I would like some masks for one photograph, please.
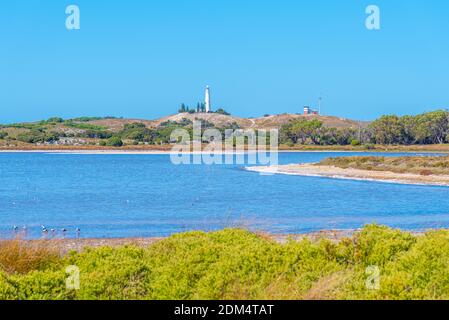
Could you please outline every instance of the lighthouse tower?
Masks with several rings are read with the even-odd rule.
[[[209,87],[210,86],[206,86],[205,95],[205,110],[207,113],[211,111],[210,93]]]

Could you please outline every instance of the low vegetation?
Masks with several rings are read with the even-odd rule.
[[[112,119],[112,117],[102,118],[81,117],[79,118],[64,120],[60,118],[54,118],[34,123],[27,123],[6,125],[0,126],[0,140],[3,139],[12,143],[16,141],[30,144],[41,145],[55,145],[77,143],[77,145],[95,145],[111,147],[121,147],[127,145],[137,146],[138,145],[168,145],[174,142],[170,140],[172,132],[177,129],[185,129],[192,137],[193,123],[191,120],[184,118],[178,121],[166,121],[161,123],[156,126],[150,127],[144,123],[139,121],[128,123],[124,123],[123,127],[113,129],[103,125],[100,125],[90,122],[99,120]],[[217,127],[212,123],[202,119],[198,119],[201,123],[202,132],[207,129],[214,128],[223,133],[227,129],[239,129],[239,127],[235,122],[222,127]],[[216,112],[225,112],[223,109]],[[65,143],[58,143],[63,140]]]
[[[419,236],[371,224],[349,238],[337,242],[323,239],[319,241],[301,240],[281,244],[268,237],[237,229],[228,229],[212,233],[192,232],[175,235],[146,247],[131,246],[93,248],[58,256],[51,251],[40,251],[35,255],[35,250],[19,241],[10,241],[0,247],[0,299],[449,299],[449,231],[433,231]],[[80,273],[80,290],[66,289],[66,266],[78,266]]]
[[[398,173],[410,173],[424,175],[449,175],[449,156],[415,156],[393,157],[367,156],[356,156],[354,157],[345,157],[327,158],[318,163],[318,165],[322,165],[333,166],[346,169],[348,168],[377,171],[388,171]]]

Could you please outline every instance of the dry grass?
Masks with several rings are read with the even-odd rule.
[[[4,271],[11,274],[16,273],[23,274],[35,270],[43,270],[49,265],[57,262],[61,259],[58,243],[55,241],[41,240],[29,241],[18,239],[12,240],[4,240],[0,241],[0,268]]]
[[[349,168],[374,171],[386,171],[398,173],[406,173],[417,174],[425,176],[434,175],[449,175],[449,156],[438,156],[388,157],[360,156],[356,157],[342,157],[323,159],[318,165],[334,166],[345,169]]]

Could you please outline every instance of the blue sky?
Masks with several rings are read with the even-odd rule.
[[[323,95],[323,113],[332,115],[367,120],[389,113],[413,114],[449,106],[449,1],[408,0],[282,1],[241,0],[101,1],[18,0],[0,3],[0,123],[38,120],[54,116],[70,117],[111,115],[138,118],[154,118],[175,113],[182,102],[192,105],[203,99],[205,84],[211,85],[213,107],[223,107],[233,114],[246,117],[287,112],[301,112],[303,105],[314,105],[319,95]],[[81,12],[81,30],[69,32],[65,27],[65,7],[70,4],[78,5]],[[381,31],[370,31],[365,28],[365,8],[372,3],[380,7],[381,13]]]

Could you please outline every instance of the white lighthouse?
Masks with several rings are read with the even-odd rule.
[[[205,110],[207,113],[211,111],[210,93],[209,87],[210,86],[206,86],[205,95]]]

